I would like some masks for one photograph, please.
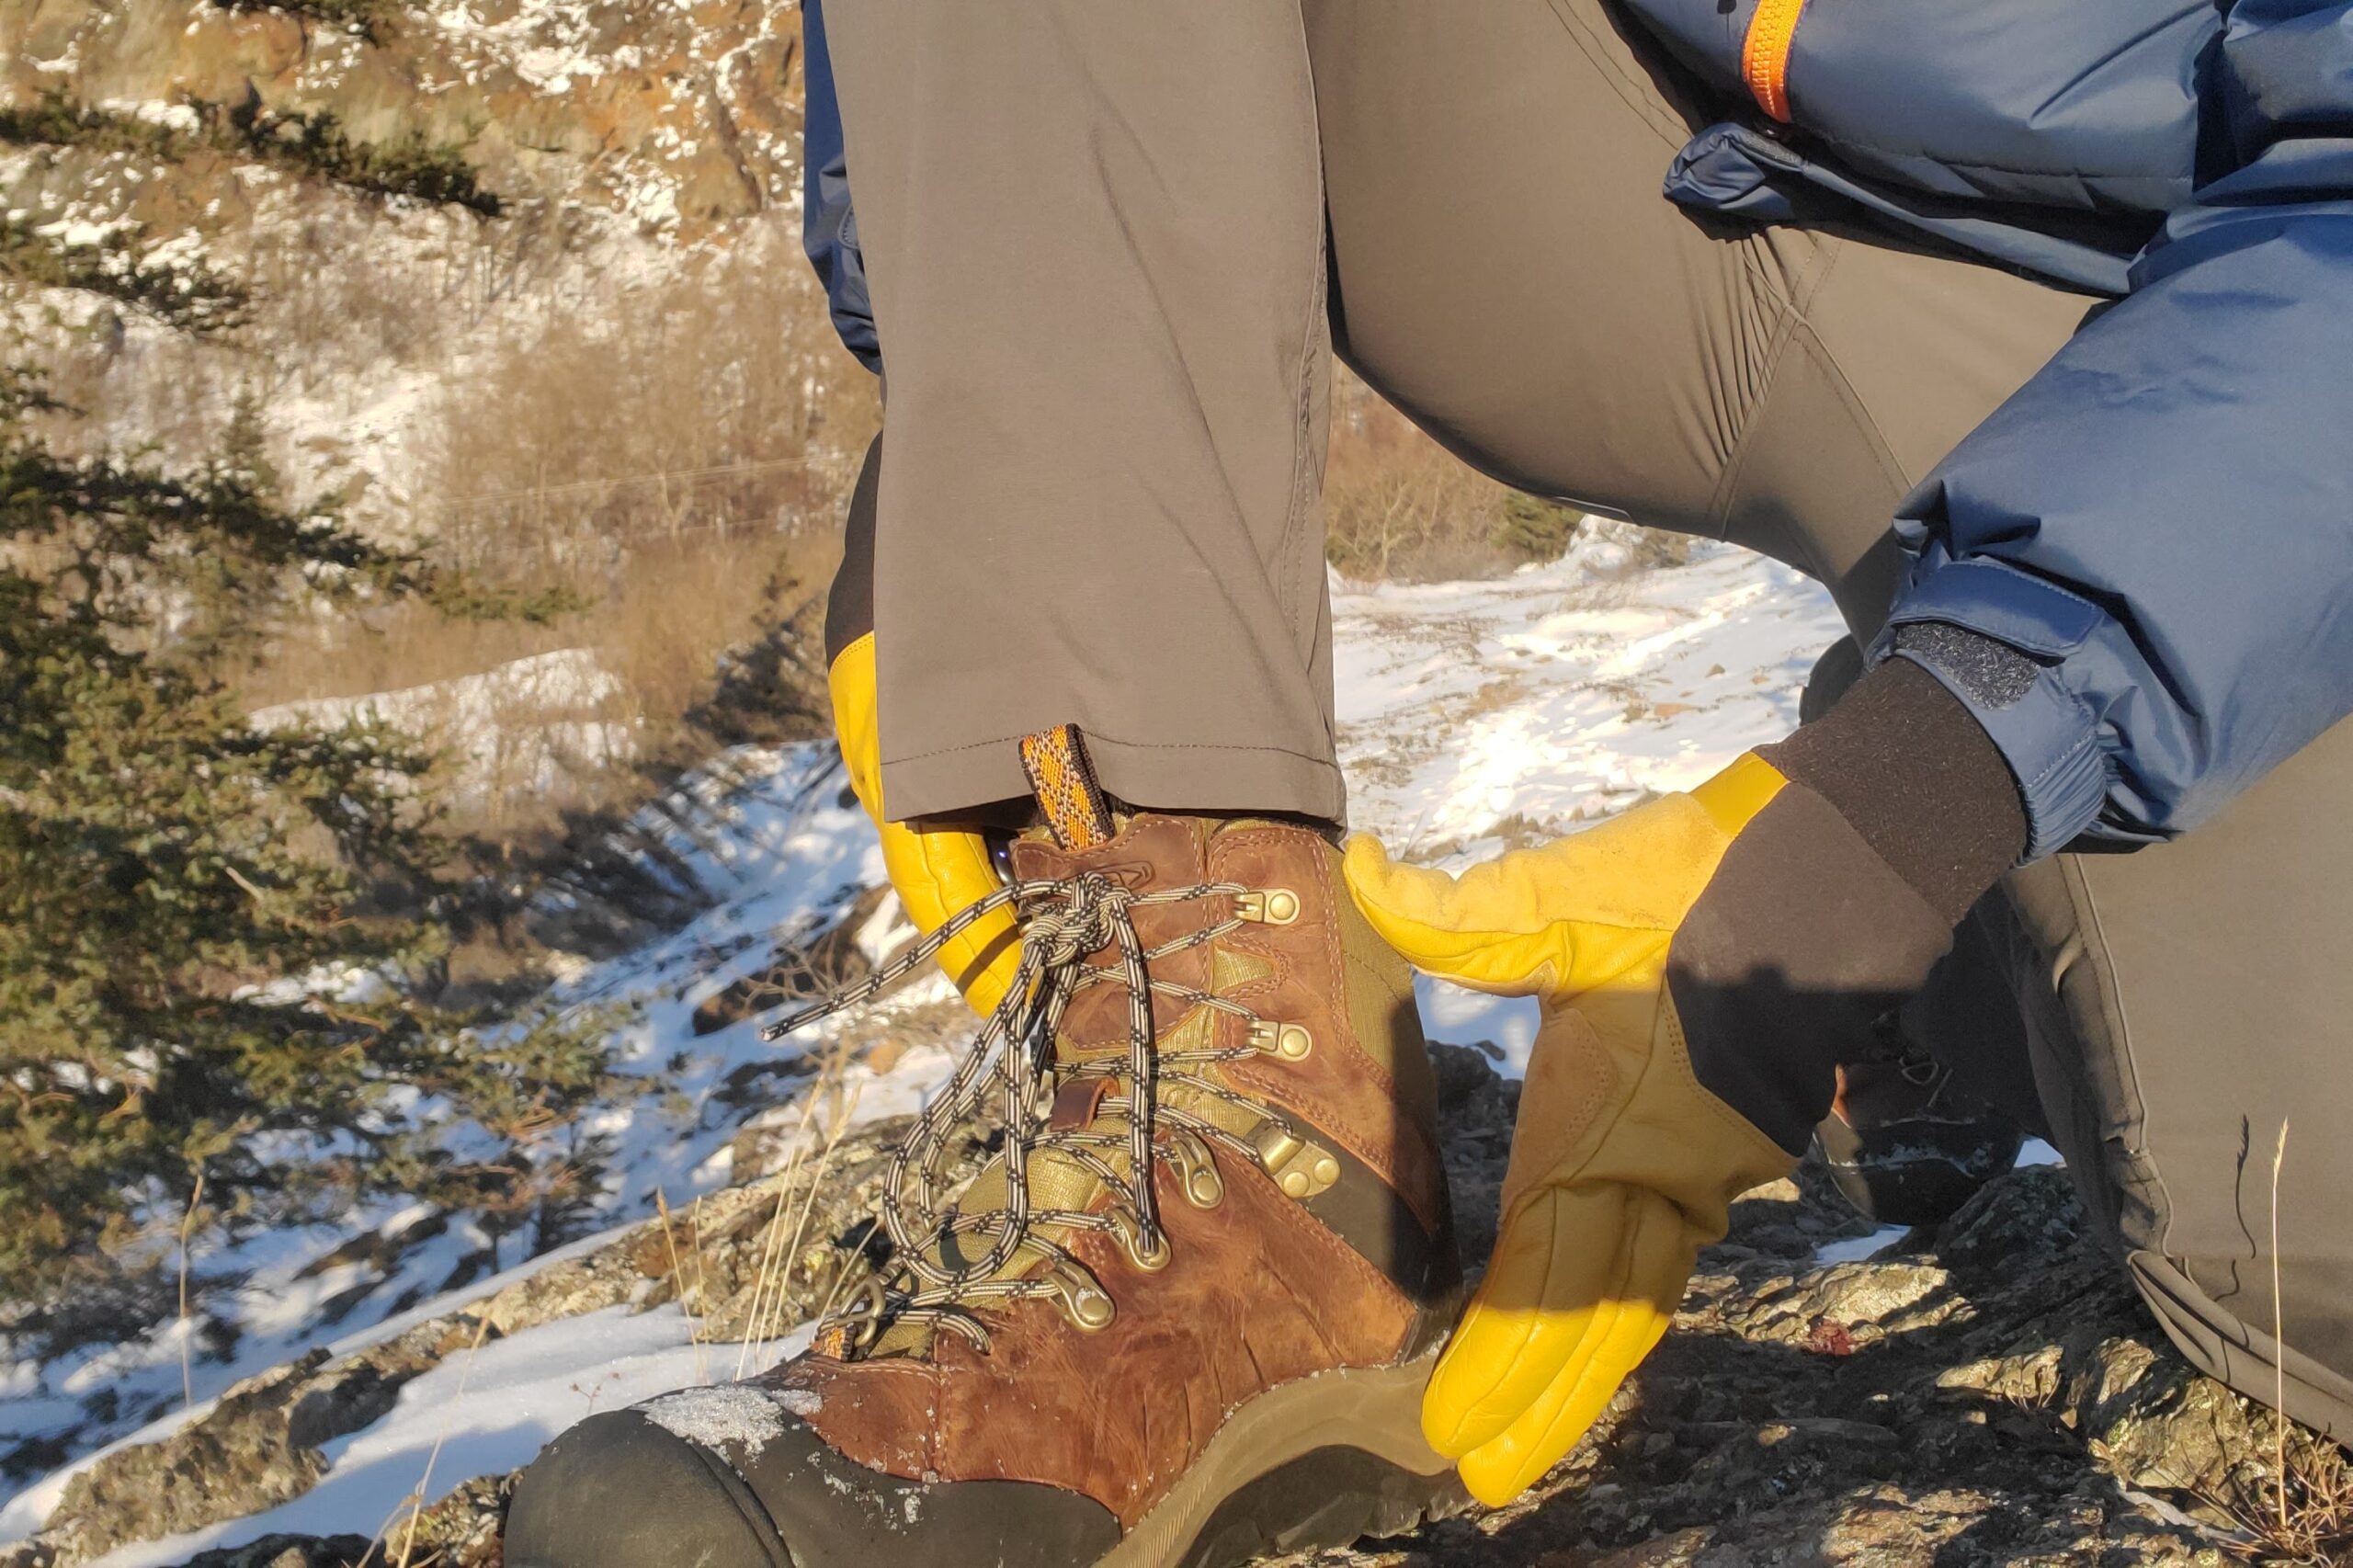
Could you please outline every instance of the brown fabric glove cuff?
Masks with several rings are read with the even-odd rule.
[[[1931,675],[1907,659],[1889,659],[1858,681],[1827,714],[1758,753],[1782,774],[1824,799],[1949,926],[1956,924],[2005,870],[2015,865],[2028,843],[2028,821],[2007,762],[1964,705]]]

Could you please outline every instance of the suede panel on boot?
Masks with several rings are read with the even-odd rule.
[[[1006,1315],[985,1353],[949,1335],[938,1341],[933,1360],[795,1361],[759,1382],[814,1409],[809,1422],[843,1456],[891,1474],[1039,1483],[1092,1497],[1131,1526],[1188,1466],[1233,1410],[1267,1389],[1335,1367],[1386,1365],[1404,1349],[1415,1316],[1413,1303],[1259,1172],[1229,1166],[1223,1205],[1206,1213],[1188,1204],[1165,1166],[1157,1186],[1176,1260],[1160,1275],[1142,1274],[1108,1236],[1086,1235],[1072,1245],[1120,1305],[1109,1327],[1083,1335],[1041,1302]]]
[[[1305,1025],[1313,1047],[1302,1062],[1267,1058],[1228,1064],[1222,1074],[1255,1096],[1280,1105],[1330,1135],[1399,1194],[1427,1232],[1437,1233],[1445,1221],[1447,1193],[1435,1137],[1429,1127],[1408,1123],[1397,1083],[1386,1064],[1361,1047],[1359,1027],[1347,1005],[1339,910],[1348,902],[1339,883],[1337,853],[1315,835],[1289,827],[1230,828],[1211,840],[1210,879],[1295,892],[1302,906],[1298,920],[1288,926],[1252,926],[1226,940],[1236,949],[1267,958],[1276,967],[1272,977],[1229,993],[1269,1018]],[[1424,1063],[1418,1020],[1408,1003],[1396,1018],[1362,1022],[1413,1031],[1409,1053]]]

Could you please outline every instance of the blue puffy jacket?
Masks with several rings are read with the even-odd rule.
[[[1694,139],[1665,173],[1668,198],[1726,218],[1787,222],[1828,202],[2003,265],[2116,299],[1906,497],[1894,522],[1911,565],[1876,656],[1906,623],[1942,620],[1993,637],[2032,659],[2032,685],[1973,689],[1934,666],[2004,750],[2022,787],[2038,856],[2079,836],[2146,843],[2187,830],[2353,710],[2353,0],[1917,0],[1892,6],[1761,0],[1628,0],[1634,16],[1740,111]],[[878,365],[816,0],[805,0],[809,80],[807,241],[851,351]],[[1759,81],[1759,35],[1769,34],[1770,89]]]

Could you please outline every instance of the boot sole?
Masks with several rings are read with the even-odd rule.
[[[1335,1369],[1268,1390],[1231,1415],[1188,1472],[1095,1568],[1230,1568],[1264,1554],[1345,1545],[1362,1537],[1392,1535],[1469,1506],[1450,1462],[1429,1447],[1420,1429],[1421,1398],[1438,1356],[1435,1347],[1413,1360],[1390,1368]]]

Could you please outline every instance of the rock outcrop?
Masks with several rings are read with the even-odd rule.
[[[703,0],[697,4],[595,4],[585,0],[435,0],[351,8],[362,21],[324,20],[302,7],[222,6],[212,0],[7,0],[0,6],[0,91],[21,102],[54,94],[163,126],[193,126],[202,108],[256,108],[270,115],[330,115],[354,141],[382,145],[410,140],[460,153],[488,189],[507,202],[608,207],[646,225],[692,233],[793,199],[798,168],[798,11],[793,0]]]

